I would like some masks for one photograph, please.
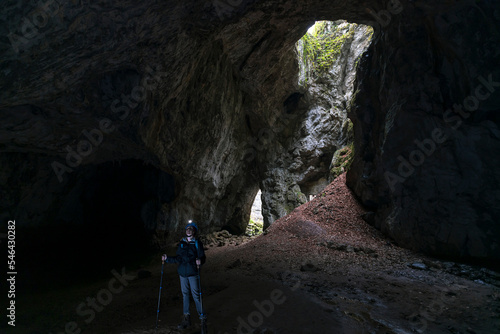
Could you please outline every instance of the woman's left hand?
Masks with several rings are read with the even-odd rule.
[[[201,265],[201,260],[200,259],[196,259],[196,265],[199,266]]]

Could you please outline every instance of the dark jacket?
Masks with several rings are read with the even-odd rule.
[[[174,263],[178,264],[178,272],[180,276],[187,277],[194,276],[198,275],[198,270],[196,264],[196,259],[199,258],[204,265],[206,258],[204,251],[202,242],[198,238],[190,242],[183,238],[178,245],[177,252],[175,257],[167,257],[167,263]],[[197,242],[198,248],[196,245]]]

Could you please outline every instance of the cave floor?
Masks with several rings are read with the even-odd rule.
[[[298,208],[272,225],[265,234],[238,245],[207,245],[207,261],[202,272],[203,302],[209,318],[209,333],[217,334],[236,333],[500,333],[500,275],[492,270],[428,257],[399,247],[384,237],[360,218],[363,211],[345,186],[345,180],[343,175],[323,191],[329,196],[320,195],[310,202]],[[192,329],[179,332],[175,326],[181,320],[182,306],[179,280],[174,265],[165,266],[158,328],[155,332],[161,264],[157,261],[129,274],[133,276],[124,288],[107,299],[102,291],[109,287],[109,279],[66,291],[54,292],[32,296],[31,303],[54,305],[51,311],[45,307],[44,312],[57,312],[57,321],[46,325],[55,333],[79,333],[72,323],[67,331],[61,330],[73,320],[84,333],[134,334],[146,333],[199,333],[198,319],[194,319]],[[91,319],[89,308],[84,316],[74,310],[87,296],[95,296],[106,303]],[[37,333],[21,322],[18,333]],[[38,325],[47,321],[43,313],[38,315]],[[143,279],[141,273],[149,273]],[[196,313],[192,305],[192,314]]]

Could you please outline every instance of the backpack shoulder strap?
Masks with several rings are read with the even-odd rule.
[[[195,242],[195,244],[197,252],[198,258],[200,257],[199,254],[199,246],[198,239],[196,239]]]

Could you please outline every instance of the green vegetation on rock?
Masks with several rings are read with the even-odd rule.
[[[248,236],[254,236],[259,235],[263,233],[263,222],[259,221],[253,221],[251,218],[247,226],[245,234]]]
[[[344,172],[348,171],[351,165],[354,155],[354,146],[352,142],[351,144],[342,148],[338,150],[334,154],[333,163],[333,167],[331,168],[330,173],[331,180],[333,180]]]
[[[352,38],[354,34],[354,27],[357,24],[349,24],[342,21],[330,22],[332,21],[318,21],[315,25],[311,33],[306,33],[298,43],[299,54],[305,67],[306,75],[306,79],[313,75],[318,76],[328,71],[340,55],[342,47],[348,38]]]

